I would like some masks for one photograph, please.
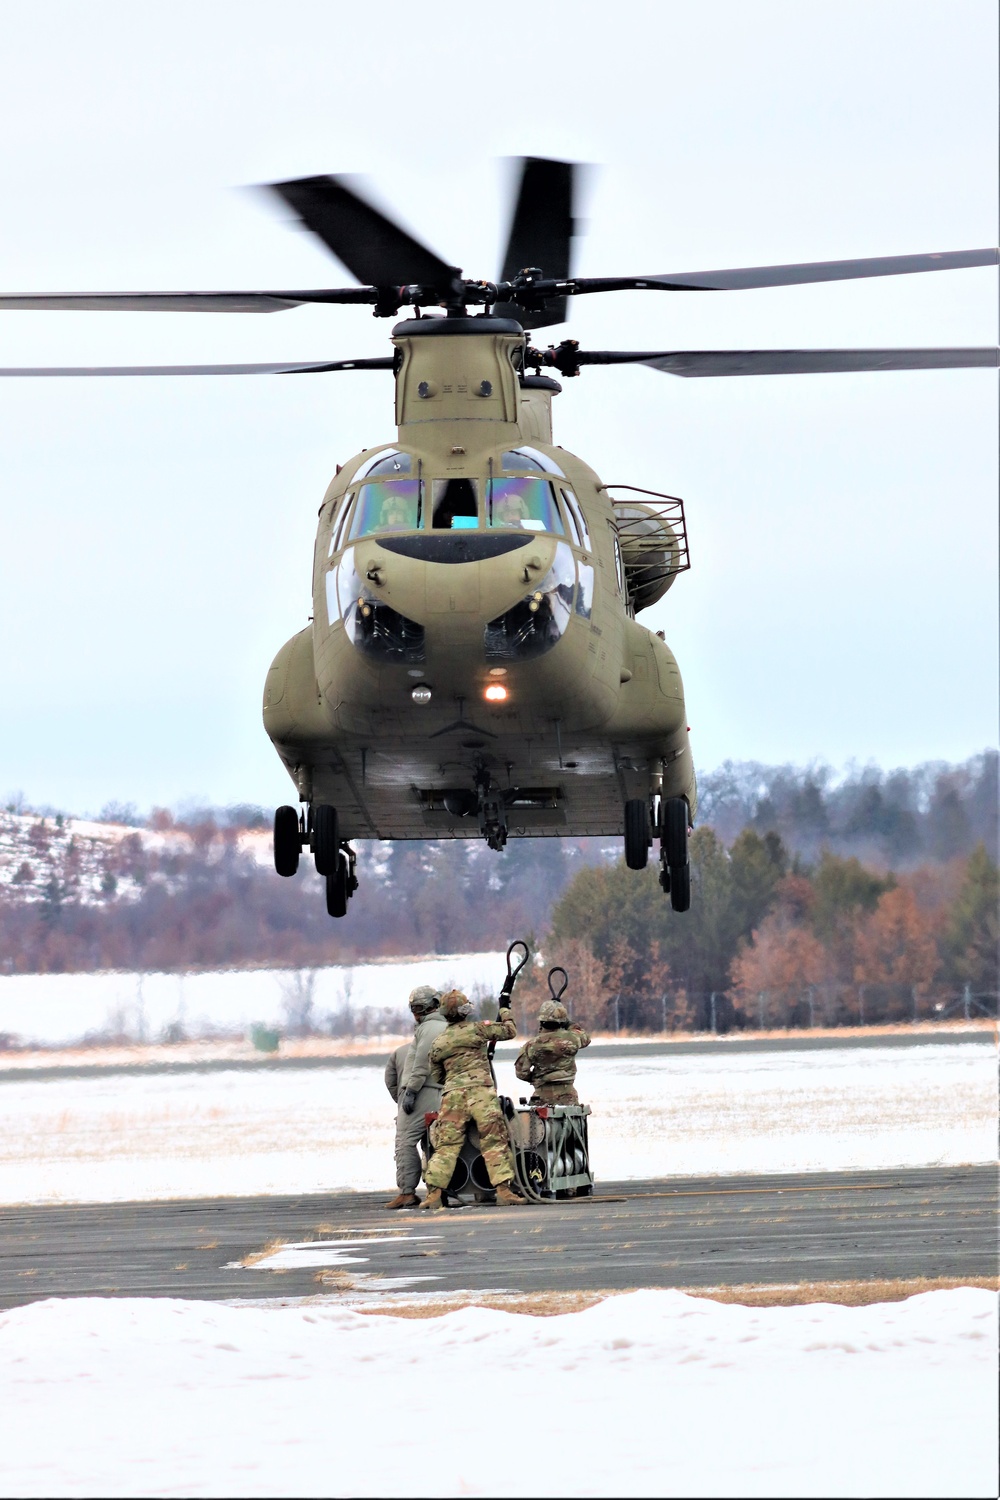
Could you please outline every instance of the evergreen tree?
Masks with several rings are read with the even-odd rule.
[[[1000,913],[1000,873],[997,865],[989,856],[984,845],[979,843],[969,858],[962,886],[951,908],[943,942],[944,960],[948,976],[956,984],[968,984],[974,992],[995,992],[1000,986]]]

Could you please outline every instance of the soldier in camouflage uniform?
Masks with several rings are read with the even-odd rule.
[[[502,994],[497,1022],[470,1020],[471,1004],[461,991],[450,991],[442,999],[440,1008],[449,1028],[433,1042],[429,1052],[430,1068],[429,1080],[444,1086],[439,1116],[433,1127],[434,1151],[424,1177],[430,1191],[421,1208],[431,1210],[444,1208],[443,1194],[454,1172],[470,1120],[474,1120],[479,1130],[481,1150],[499,1204],[509,1206],[520,1205],[525,1201],[511,1190],[514,1166],[507,1126],[499,1102],[488,1056],[489,1042],[514,1038],[517,1029],[507,1004],[508,994]]]
[[[515,1073],[518,1078],[533,1085],[534,1092],[529,1103],[549,1105],[579,1105],[580,1101],[574,1086],[577,1052],[591,1043],[590,1035],[577,1023],[571,1023],[567,1009],[557,1001],[546,1000],[539,1010],[539,1034],[525,1044],[515,1062]]]

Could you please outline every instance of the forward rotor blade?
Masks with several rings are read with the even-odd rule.
[[[177,365],[153,366],[58,367],[16,367],[0,368],[0,378],[57,377],[178,376],[318,373],[359,370],[392,370],[394,362],[391,356],[374,358],[323,362]]]
[[[719,351],[680,352],[646,359],[643,363],[663,372],[685,377],[763,375],[972,368],[996,368],[1000,362],[998,348],[978,348],[940,348],[918,349]]]
[[[117,293],[34,295],[0,295],[0,310],[155,311],[175,312],[266,313],[288,310],[299,305],[322,303],[368,303],[376,300],[375,288],[345,288],[287,291],[244,292]]]
[[[323,242],[359,281],[375,286],[394,287],[414,283],[447,290],[459,272],[356,194],[341,176],[318,176],[272,184],[271,188]]]
[[[975,250],[785,265],[701,272],[659,274],[643,277],[621,278],[583,278],[574,282],[577,293],[641,289],[673,291],[698,290],[737,290],[844,280],[995,265],[1000,261],[1000,252],[996,247]]]
[[[545,279],[563,280],[570,277],[571,245],[574,229],[573,206],[575,163],[526,156],[521,159],[521,177],[501,272],[501,281],[512,281],[519,271],[531,267],[540,269]],[[526,330],[566,322],[567,298],[563,296],[551,300],[543,310],[531,311],[510,303],[498,304],[494,310],[497,315],[516,318]]]
[[[1000,349],[993,347],[948,348],[707,351],[678,351],[635,353],[611,351],[579,351],[575,357],[580,366],[640,363],[663,372],[687,378],[701,377],[965,368],[997,368],[1000,363]]]

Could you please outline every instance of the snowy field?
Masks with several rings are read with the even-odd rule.
[[[668,1055],[580,1060],[580,1093],[594,1111],[591,1127],[592,1164],[599,1180],[708,1174],[873,1168],[991,1161],[996,1155],[996,1049],[986,1040],[981,1044],[932,1043],[913,1047]],[[0,1089],[0,1203],[95,1201],[392,1188],[394,1111],[377,1064],[332,1067],[8,1081]],[[514,1044],[497,1049],[500,1090],[517,1099],[522,1088],[513,1075]]]
[[[544,1319],[472,1307],[430,1321],[367,1315],[322,1304],[263,1310],[171,1300],[50,1300],[0,1316],[0,1393],[6,1423],[0,1493],[6,1496],[508,1496],[995,1496],[997,1301],[991,1292],[961,1288],[861,1308],[820,1305],[763,1309],[721,1304],[671,1291],[644,1291],[607,1300],[584,1311]],[[549,1421],[556,1441],[539,1441]]]
[[[157,1039],[170,1027],[195,1037],[213,1031],[247,1032],[252,1025],[284,1026],[289,1010],[310,999],[317,1024],[347,1009],[358,1012],[391,1008],[407,1019],[406,1000],[411,989],[422,983],[496,995],[506,972],[505,954],[477,953],[319,968],[310,970],[264,969],[171,974],[138,972],[0,976],[0,1032],[19,1038],[20,1043],[53,1046],[71,1045],[88,1035],[125,1035],[139,1042]]]

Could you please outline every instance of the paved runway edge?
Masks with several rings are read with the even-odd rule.
[[[0,1213],[0,1307],[12,1307],[50,1296],[164,1296],[203,1299],[294,1297],[402,1290],[433,1293],[481,1290],[531,1292],[758,1283],[997,1275],[998,1168],[987,1164],[956,1167],[602,1183],[595,1198],[513,1209],[467,1208],[434,1215],[384,1212],[385,1194],[364,1193],[5,1208]],[[276,1272],[252,1261],[272,1243],[318,1242],[310,1260]],[[357,1241],[347,1249],[322,1249],[322,1241]]]

